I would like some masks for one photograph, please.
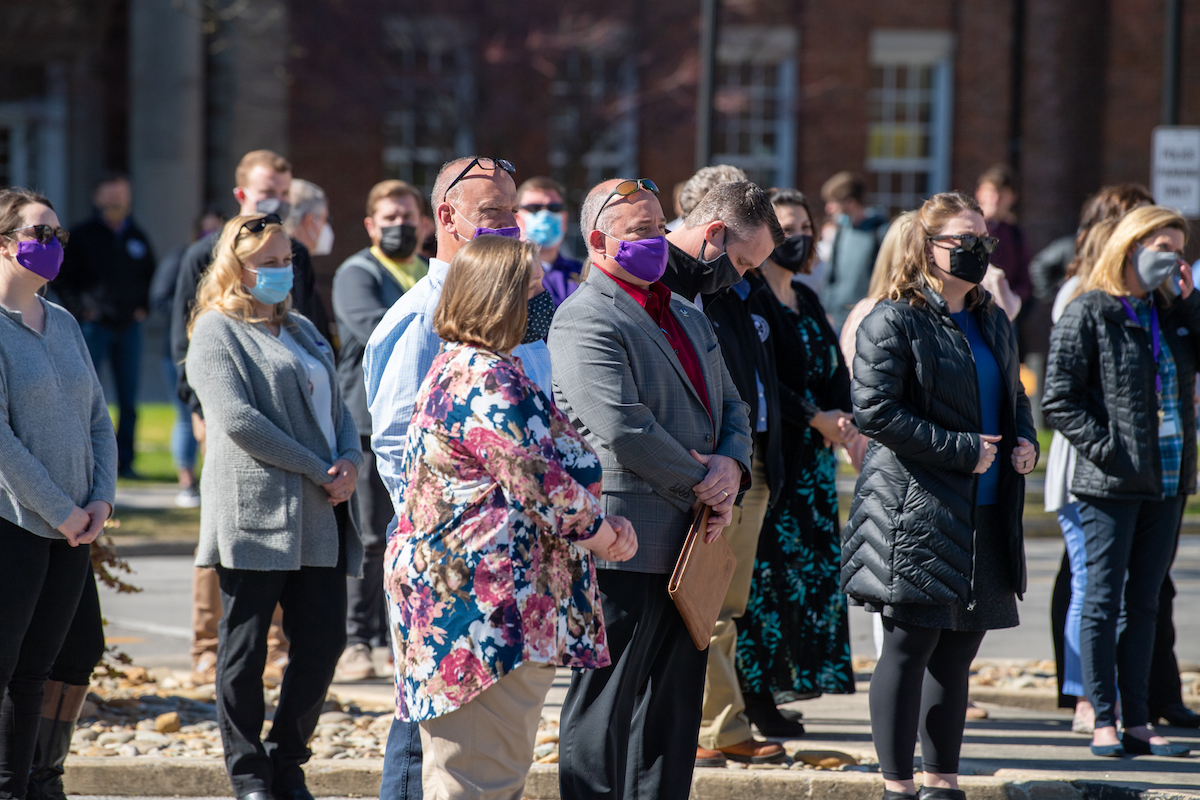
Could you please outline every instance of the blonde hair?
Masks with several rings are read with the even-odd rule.
[[[903,253],[905,239],[917,212],[913,211],[906,211],[895,218],[891,223],[885,235],[875,260],[868,290],[868,297],[877,300],[887,295],[892,281],[893,272],[901,262]]]
[[[960,192],[952,191],[933,195],[915,212],[908,230],[902,235],[903,247],[900,258],[894,265],[886,296],[893,301],[906,300],[914,305],[924,305],[922,289],[926,284],[941,294],[944,283],[933,264],[929,246],[930,238],[940,234],[950,220],[965,213],[974,213],[982,216],[982,211],[974,199]],[[975,286],[966,294],[965,307],[974,310],[983,300],[987,293],[979,286]]]
[[[1143,206],[1130,211],[1120,219],[1108,237],[1091,272],[1082,282],[1081,292],[1100,290],[1114,296],[1122,296],[1129,293],[1124,278],[1125,267],[1131,252],[1139,243],[1157,231],[1166,228],[1176,229],[1183,233],[1186,242],[1188,227],[1186,220],[1174,210],[1160,206]]]
[[[269,224],[259,233],[243,231],[244,223],[263,218],[261,214],[236,216],[225,224],[214,250],[212,262],[201,278],[197,288],[196,299],[188,325],[189,339],[197,319],[206,312],[213,310],[248,323],[279,323],[285,319],[292,306],[291,294],[282,302],[274,305],[270,316],[265,318],[254,315],[255,299],[241,280],[244,261],[263,248],[269,240],[276,236],[288,237],[281,224]]]
[[[496,352],[508,352],[521,343],[526,330],[528,289],[534,269],[540,269],[537,244],[496,236],[483,236],[470,241],[452,258],[433,321],[434,330],[445,342],[465,342]]]

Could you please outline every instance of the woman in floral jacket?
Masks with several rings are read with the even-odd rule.
[[[596,454],[510,354],[526,333],[527,301],[542,289],[535,245],[489,235],[468,243],[451,262],[433,326],[446,344],[421,386],[408,434],[398,531],[389,543],[384,567],[394,629],[398,717],[420,722],[425,797],[521,797],[541,710],[557,666],[594,669],[610,664],[591,552],[606,560],[626,560],[636,553],[636,535],[626,519],[603,514],[600,498],[601,469]]]

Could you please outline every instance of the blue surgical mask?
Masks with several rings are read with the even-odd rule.
[[[292,265],[284,267],[263,267],[256,270],[246,268],[257,275],[256,286],[246,288],[256,300],[267,305],[273,305],[284,301],[292,289],[294,277]]]
[[[561,244],[565,236],[565,227],[562,214],[544,209],[533,214],[526,214],[525,234],[528,239],[542,248],[548,248],[555,247]]]

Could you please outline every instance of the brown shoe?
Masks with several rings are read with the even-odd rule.
[[[742,763],[751,764],[776,763],[785,761],[787,757],[783,747],[777,743],[758,740],[751,738],[737,744],[719,749],[727,759]]]
[[[193,672],[190,678],[193,684],[197,686],[215,683],[216,663],[216,652],[206,652],[194,662]]]
[[[965,720],[981,720],[990,718],[987,710],[979,707],[972,703],[968,703],[965,715]]]
[[[726,766],[726,756],[719,750],[713,750],[697,746],[695,766],[699,768],[720,768]]]

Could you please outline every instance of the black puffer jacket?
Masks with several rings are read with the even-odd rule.
[[[858,428],[871,438],[842,541],[842,587],[856,603],[937,605],[971,604],[974,571],[988,568],[974,559],[977,476],[972,472],[978,462],[982,421],[975,365],[966,336],[952,319],[941,296],[926,287],[924,304],[882,301],[858,329],[852,395]],[[1021,514],[1024,501],[1024,479],[1011,466],[1011,454],[1020,435],[1036,445],[1037,439],[1028,401],[1020,384],[1016,333],[1002,310],[988,297],[973,314],[1001,370],[1005,393],[1000,419],[1002,440],[996,457],[1001,469],[999,500],[995,508],[1008,535],[1009,574],[1017,578],[1013,591],[1022,595],[1026,585]]]
[[[1081,295],[1070,304],[1053,330],[1042,408],[1048,425],[1062,433],[1079,452],[1071,491],[1077,495],[1129,501],[1158,500],[1163,496],[1161,462],[1157,432],[1156,372],[1149,331],[1130,320],[1119,298],[1097,290]],[[1200,293],[1193,292],[1189,299],[1167,303],[1156,295],[1162,341],[1172,355],[1177,373],[1183,445],[1179,490],[1184,495],[1194,493],[1197,473],[1196,421],[1193,399],[1200,344]]]

